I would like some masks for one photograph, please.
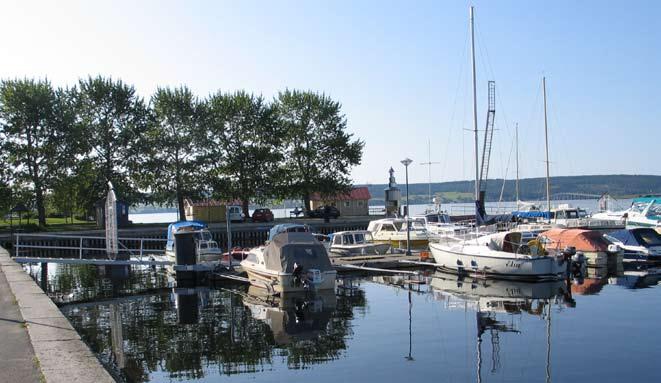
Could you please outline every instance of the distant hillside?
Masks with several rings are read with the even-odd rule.
[[[585,176],[573,176],[551,177],[551,193],[554,197],[562,193],[570,193],[600,195],[606,192],[616,198],[624,198],[644,194],[661,193],[661,176],[643,175],[587,175]],[[440,192],[443,203],[454,202],[473,202],[474,181],[453,181],[455,182],[431,183],[432,195]],[[520,200],[543,200],[545,196],[545,178],[530,178],[520,180]],[[428,203],[428,183],[417,183],[409,185],[409,190],[411,203]],[[487,201],[498,201],[503,185],[503,179],[489,179],[487,185]],[[388,184],[359,185],[368,187],[372,196],[371,205],[383,205],[384,191]],[[506,180],[503,192],[503,201],[515,201],[515,180]],[[406,188],[404,184],[398,184],[404,198]]]

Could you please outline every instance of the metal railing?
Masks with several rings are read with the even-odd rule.
[[[33,234],[17,233],[15,236],[15,244],[16,254],[20,254],[22,250],[38,249],[43,250],[65,250],[78,251],[79,259],[83,259],[83,253],[87,251],[95,251],[106,252],[105,243],[105,237],[97,236],[81,236],[50,234]],[[136,255],[142,258],[147,250],[152,253],[165,253],[164,247],[146,249],[144,244],[152,242],[165,243],[167,239],[151,238],[118,238],[119,247],[118,252],[127,252],[132,255]],[[104,245],[96,247],[88,245],[95,242]],[[132,248],[127,245],[137,242],[137,248]],[[24,242],[20,241],[24,238]]]

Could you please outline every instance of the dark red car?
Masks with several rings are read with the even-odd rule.
[[[260,209],[255,209],[252,215],[252,221],[255,222],[270,222],[274,220],[274,216],[271,210],[267,208],[258,208]]]

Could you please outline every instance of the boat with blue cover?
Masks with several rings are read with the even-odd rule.
[[[213,238],[208,228],[207,224],[201,221],[178,221],[169,225],[168,228],[167,240],[165,252],[166,257],[171,258],[169,259],[176,263],[175,244],[175,233],[183,232],[185,231],[194,233],[195,245],[196,264],[209,266],[210,268],[214,268],[221,263],[222,255],[222,251],[217,243]]]

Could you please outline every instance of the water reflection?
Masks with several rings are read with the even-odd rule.
[[[627,289],[657,284],[659,275],[654,269],[626,269],[621,274],[589,275],[584,281],[529,283],[463,278],[448,274],[381,276],[354,278],[343,276],[338,282],[337,294],[268,296],[261,289],[238,285],[226,285],[173,289],[165,276],[139,268],[116,270],[86,266],[59,266],[50,264],[45,269],[36,264],[28,269],[38,282],[47,281],[46,287],[86,342],[119,381],[134,382],[245,380],[267,381],[312,380],[317,382],[356,381],[422,381],[430,378],[440,381],[589,381],[624,380],[628,375],[617,368],[626,363],[642,381],[657,381],[658,374],[645,361],[659,358],[656,307],[648,302],[658,298],[658,290],[642,289],[633,294]],[[617,353],[618,363],[604,365],[603,361],[613,357],[613,349],[638,349],[645,353]],[[584,292],[599,291],[598,295],[578,295],[576,286],[584,286]],[[584,367],[599,364],[598,370]]]
[[[144,296],[138,299],[120,299],[98,304],[66,304],[62,309],[87,342],[119,379],[126,381],[148,381],[151,374],[165,372],[170,379],[196,379],[215,374],[232,374],[268,370],[275,357],[283,358],[289,368],[299,369],[338,358],[346,348],[345,339],[351,332],[350,322],[355,305],[361,304],[361,299],[337,297],[333,293],[313,296],[287,295],[280,298],[267,297],[261,289],[248,289],[220,290],[204,288],[181,289],[177,288],[170,293]]]
[[[482,347],[483,337],[487,333],[491,348],[490,374],[495,374],[501,366],[501,356],[500,347],[502,334],[507,333],[519,334],[520,332],[512,318],[513,315],[529,315],[541,317],[546,321],[546,381],[551,382],[551,368],[550,364],[551,346],[551,305],[555,303],[563,304],[569,307],[574,307],[575,303],[565,281],[555,281],[532,283],[513,281],[494,280],[467,278],[458,278],[454,275],[437,272],[432,276],[430,284],[437,299],[445,303],[448,309],[474,310],[477,328],[476,347],[476,375],[478,383],[482,381],[482,368],[483,362]],[[499,314],[505,315],[506,319],[499,318]]]

